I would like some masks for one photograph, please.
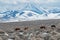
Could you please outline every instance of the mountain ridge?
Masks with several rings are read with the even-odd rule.
[[[27,5],[23,8],[19,10],[10,10],[0,13],[1,17],[0,15],[0,21],[6,22],[10,22],[13,21],[11,22],[20,21],[30,21],[37,20],[41,20],[54,19],[60,19],[60,10],[59,12],[60,9],[58,8],[48,9],[48,10],[43,8],[43,7],[38,8],[38,6],[37,8],[34,4],[30,3],[27,3],[29,4],[25,4]]]

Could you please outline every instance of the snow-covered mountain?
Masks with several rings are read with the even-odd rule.
[[[45,9],[41,7],[37,7],[33,4],[29,3],[27,4],[26,5],[26,6],[21,9],[15,10],[8,10],[4,12],[1,12],[0,15],[0,21],[3,22],[8,22],[21,21],[28,21],[37,20],[41,20],[54,19],[60,19],[60,9],[58,8],[46,9]]]

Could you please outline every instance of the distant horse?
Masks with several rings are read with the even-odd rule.
[[[55,25],[51,25],[52,28],[56,28],[56,26]]]
[[[46,27],[45,26],[41,26],[40,29],[45,29]]]
[[[21,29],[17,27],[16,29],[15,27],[15,31],[17,31]]]
[[[28,28],[29,27],[25,27],[24,30],[27,30]]]

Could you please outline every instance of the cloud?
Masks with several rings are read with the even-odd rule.
[[[11,4],[17,4],[19,1],[19,3],[30,2],[30,0],[0,0],[0,2]]]
[[[0,0],[0,2],[8,4],[17,4],[17,1],[15,0],[16,1],[12,0]]]
[[[9,4],[18,4],[18,2],[21,3],[27,2],[31,2],[34,3],[32,2],[39,3],[46,3],[55,2],[59,2],[59,0],[0,0],[0,2],[6,3]]]
[[[55,0],[47,0],[47,2],[55,2]]]

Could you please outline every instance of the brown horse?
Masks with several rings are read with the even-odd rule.
[[[15,27],[15,31],[17,31],[21,29],[17,27],[16,29]]]
[[[56,28],[56,26],[55,25],[51,25],[52,28]]]
[[[41,26],[40,29],[45,29],[46,27],[45,26]]]
[[[28,27],[25,27],[24,30],[28,30]]]

